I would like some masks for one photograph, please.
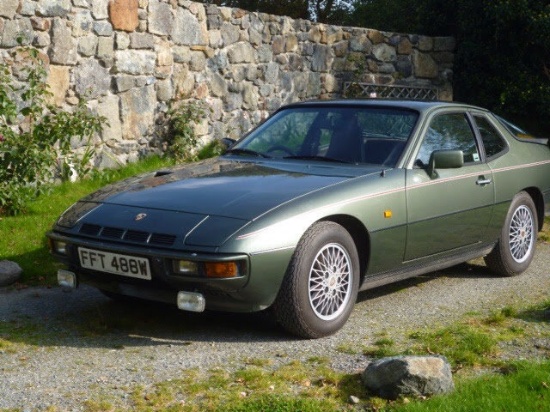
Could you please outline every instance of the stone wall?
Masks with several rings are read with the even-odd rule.
[[[195,128],[204,141],[225,136],[237,137],[284,103],[307,99],[338,97],[344,81],[354,80],[378,83],[438,87],[442,99],[452,99],[451,83],[454,39],[381,32],[368,29],[334,26],[180,0],[0,0],[0,61],[13,65],[12,51],[17,45],[17,37],[23,38],[23,45],[31,45],[39,49],[48,65],[49,81],[55,104],[69,108],[85,96],[91,109],[108,118],[109,125],[95,140],[99,156],[95,161],[100,168],[135,160],[139,155],[159,148],[158,125],[172,101],[194,100],[210,106],[209,118]]]

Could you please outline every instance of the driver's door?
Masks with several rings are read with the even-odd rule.
[[[406,179],[408,224],[405,260],[408,261],[474,244],[481,241],[484,232],[490,221],[494,200],[494,189],[491,170],[483,160],[483,154],[480,149],[471,124],[466,113],[443,113],[433,117],[425,131],[423,140],[416,157],[414,169],[408,169]],[[462,150],[464,154],[464,164],[461,168],[447,169],[436,169],[436,175],[430,176],[426,167],[433,150]]]

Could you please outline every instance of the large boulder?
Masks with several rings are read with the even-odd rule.
[[[0,263],[0,287],[10,285],[18,281],[21,275],[22,271],[21,267],[16,263],[11,261],[3,260]]]
[[[372,392],[385,399],[395,399],[401,396],[429,396],[451,392],[454,388],[451,369],[447,359],[441,356],[400,356],[378,360],[368,365],[362,376],[364,384]]]

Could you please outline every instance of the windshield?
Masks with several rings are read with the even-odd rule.
[[[358,164],[373,164],[394,167],[401,155],[417,121],[418,113],[407,109],[353,106],[312,106],[299,108],[293,107],[278,112],[231,149],[229,153],[249,156],[268,157],[288,159],[303,159]]]

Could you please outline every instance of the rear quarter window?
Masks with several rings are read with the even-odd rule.
[[[507,145],[504,139],[500,134],[488,120],[485,116],[474,116],[475,121],[481,137],[485,149],[485,153],[487,158],[491,158],[496,156],[505,151],[507,147]]]

